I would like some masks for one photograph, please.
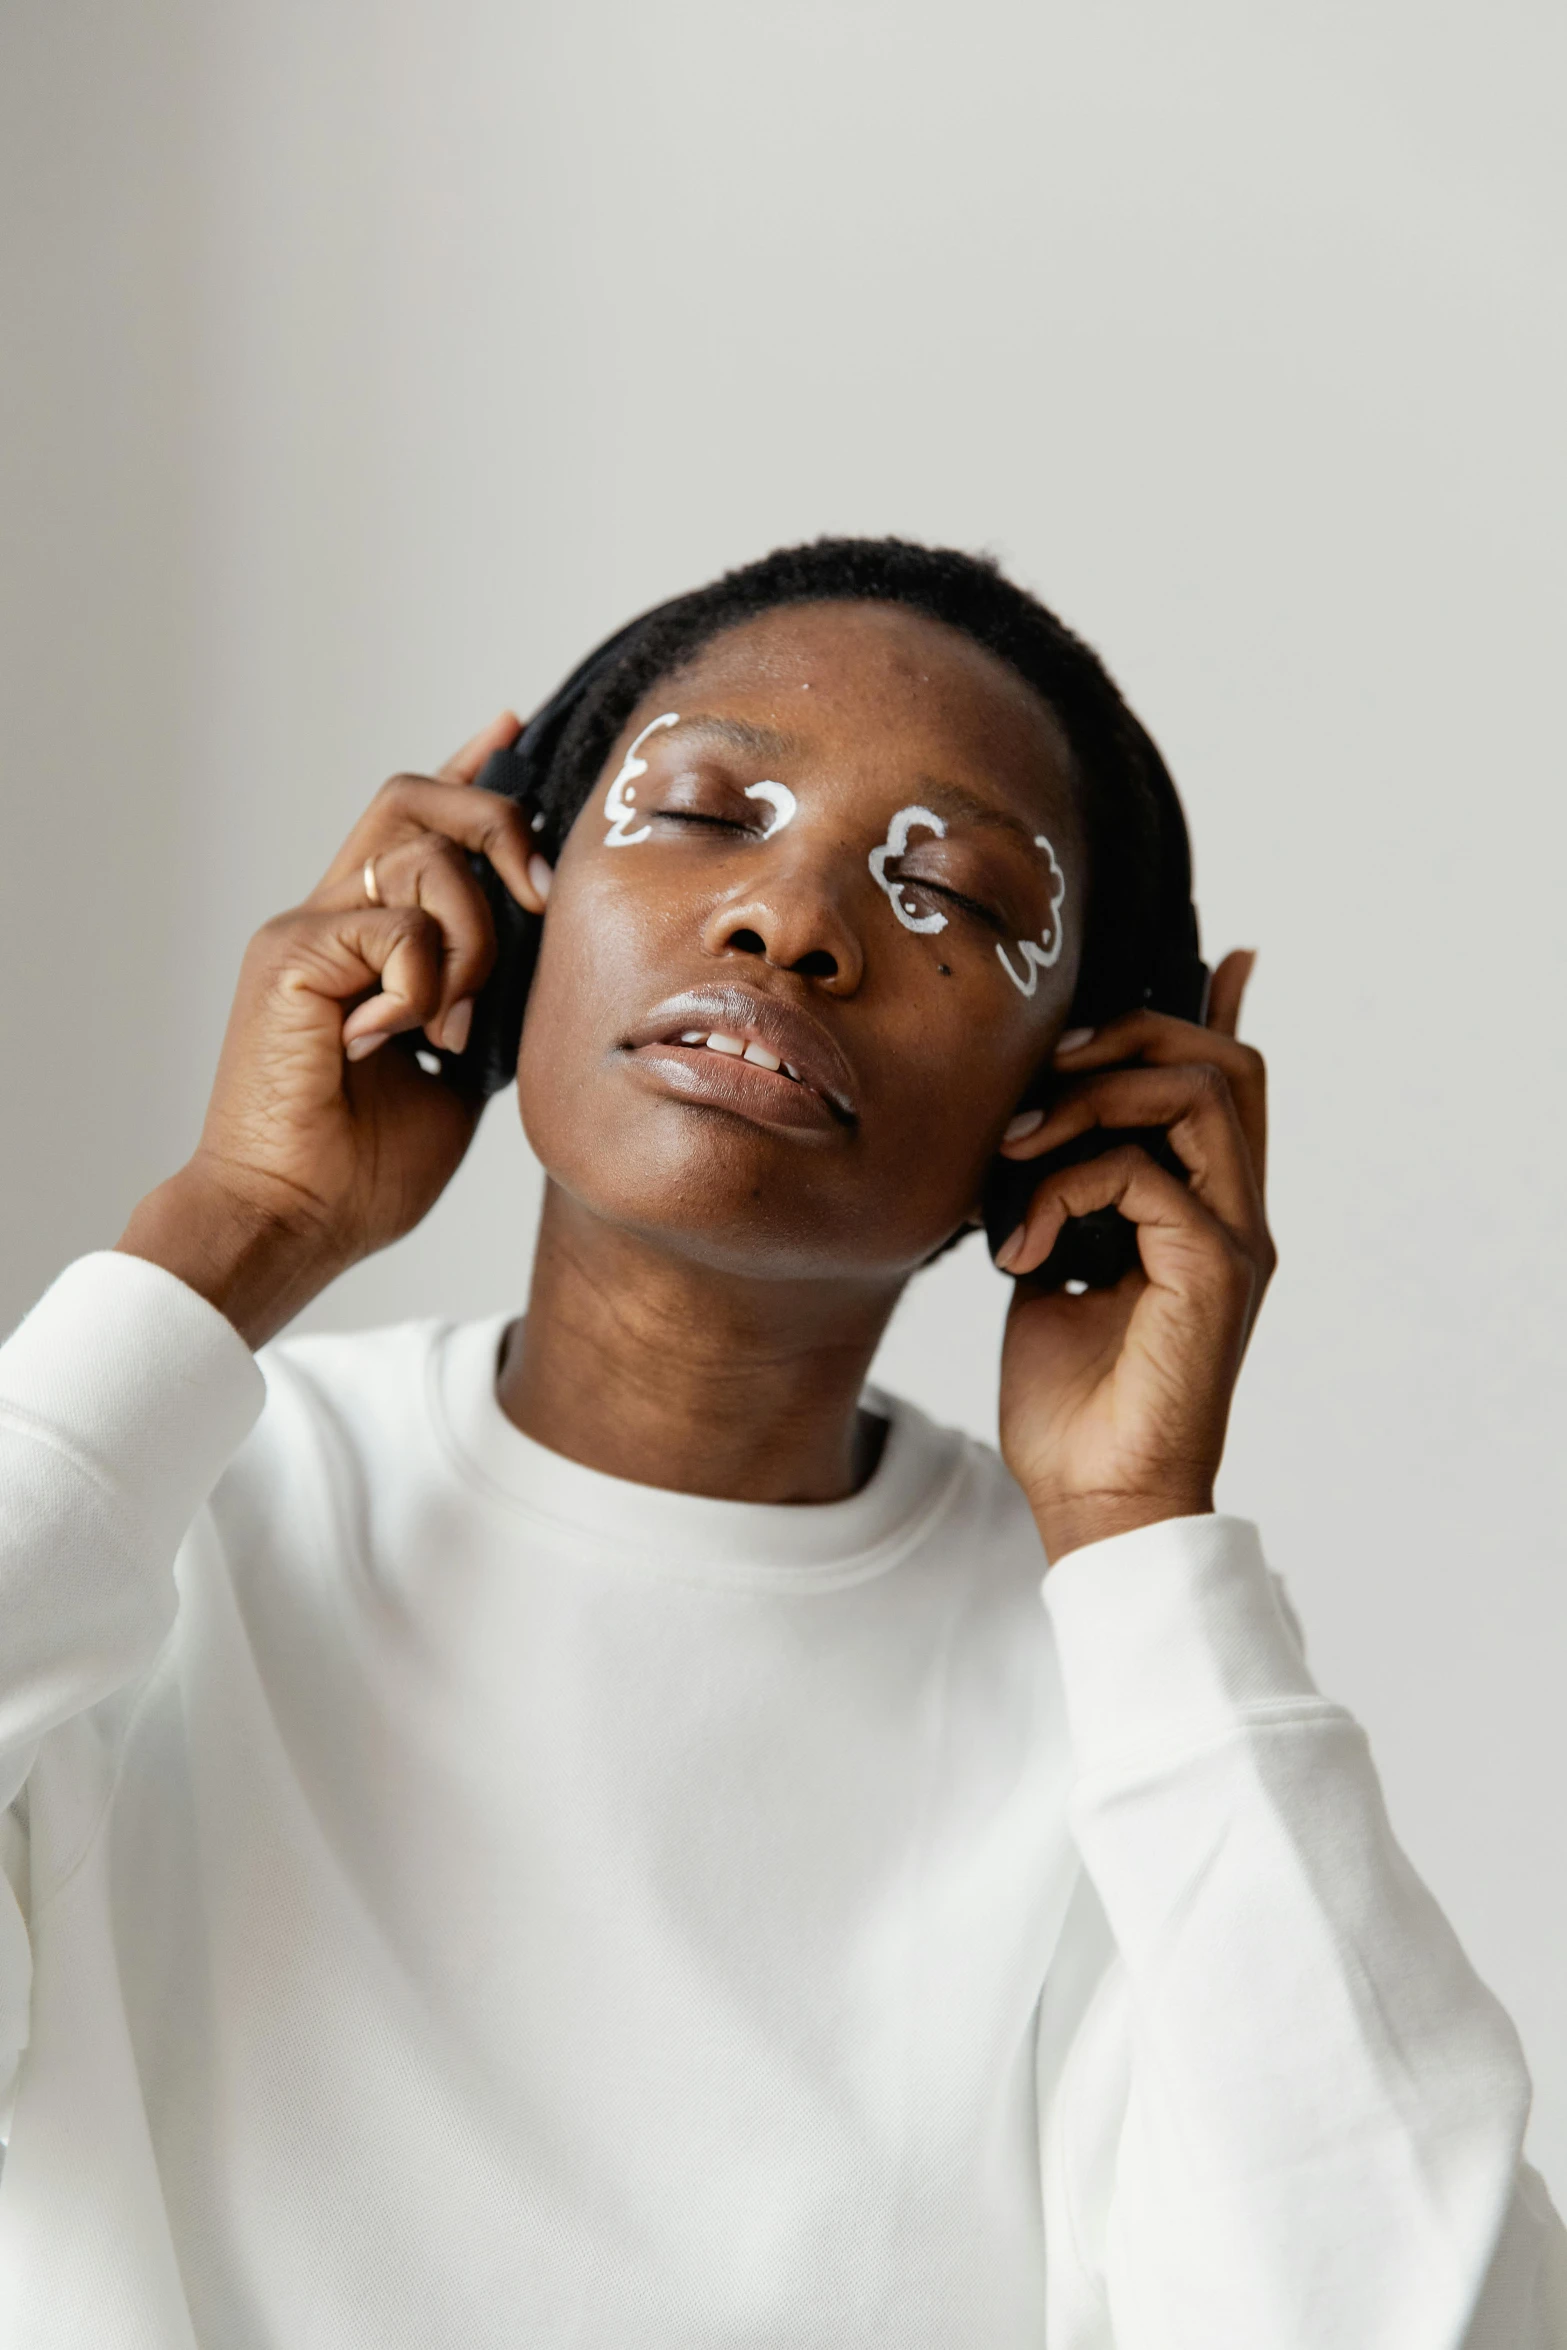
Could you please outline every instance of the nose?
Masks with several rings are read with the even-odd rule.
[[[703,951],[717,958],[753,954],[775,968],[791,970],[833,995],[852,995],[863,977],[863,952],[855,929],[847,918],[828,876],[801,861],[786,863],[775,851],[766,877],[730,893],[715,907],[703,927]]]

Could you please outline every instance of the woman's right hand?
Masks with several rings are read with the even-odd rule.
[[[473,787],[488,755],[515,738],[520,722],[508,712],[476,736],[432,778],[398,775],[382,788],[305,904],[268,922],[248,945],[199,1145],[185,1168],[142,1201],[117,1246],[172,1270],[223,1310],[253,1345],[260,1345],[344,1269],[412,1230],[454,1174],[476,1127],[479,1107],[420,1070],[409,1054],[380,1050],[392,1033],[421,1028],[453,1052],[465,1045],[474,997],[495,959],[494,924],[466,857],[482,851],[515,899],[542,914],[550,877],[514,801]],[[372,858],[378,905],[366,896],[365,871]]]

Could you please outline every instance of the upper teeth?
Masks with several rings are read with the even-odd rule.
[[[681,1033],[679,1042],[691,1046],[704,1045],[709,1049],[731,1057],[741,1057],[754,1064],[775,1072],[781,1071],[798,1082],[798,1072],[759,1042],[746,1043],[743,1039],[721,1032],[688,1031]]]

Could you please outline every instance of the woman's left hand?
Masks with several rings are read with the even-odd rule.
[[[1207,1028],[1147,1011],[1108,1024],[1076,1051],[1057,1056],[1062,1088],[1042,1128],[1005,1150],[1015,1160],[1039,1156],[1090,1128],[1164,1127],[1191,1180],[1185,1184],[1129,1145],[1046,1178],[1003,1262],[1022,1277],[1048,1257],[1065,1219],[1111,1205],[1138,1226],[1140,1264],[1110,1290],[1038,1293],[1020,1277],[1008,1318],[1002,1364],[1000,1425],[1003,1457],[1031,1502],[1050,1561],[1079,1546],[1159,1519],[1210,1512],[1234,1383],[1276,1259],[1263,1203],[1266,1120],[1264,1063],[1234,1035],[1253,956],[1237,950],[1214,973]]]

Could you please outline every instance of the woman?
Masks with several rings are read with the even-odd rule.
[[[1263,1067],[1234,1034],[1249,958],[1220,965],[1205,1028],[1161,1008],[1196,965],[1183,830],[1158,758],[1090,652],[985,564],[892,542],[822,542],[739,572],[623,632],[554,713],[524,804],[474,782],[518,732],[505,717],[440,772],[387,785],[306,904],[265,927],[248,952],[200,1146],[106,1252],[69,1268],[0,1355],[6,1454],[3,1735],[15,1903],[0,1921],[5,2048],[21,2055],[0,2215],[0,2340],[33,2346],[760,2345],[1080,2350],[1567,2342],[1561,2226],[1520,2152],[1529,2087],[1514,2035],[1390,1836],[1361,1732],[1317,1691],[1253,1528],[1212,1510],[1230,1394],[1273,1261],[1262,1208]],[[462,1159],[496,1032],[484,984],[515,923],[472,856],[542,928],[516,1074],[525,1129],[549,1176],[527,1316],[298,1340],[251,1355],[344,1267],[415,1225]],[[863,1384],[902,1284],[995,1199],[996,1165],[1052,1167],[998,1259],[1017,1280],[1003,1358],[1002,1461]],[[1034,1280],[1069,1220],[1112,1208],[1133,1225],[1140,1262],[1110,1288]],[[1167,1129],[1181,1174],[1131,1143],[1063,1166],[1059,1146],[1097,1129]]]

